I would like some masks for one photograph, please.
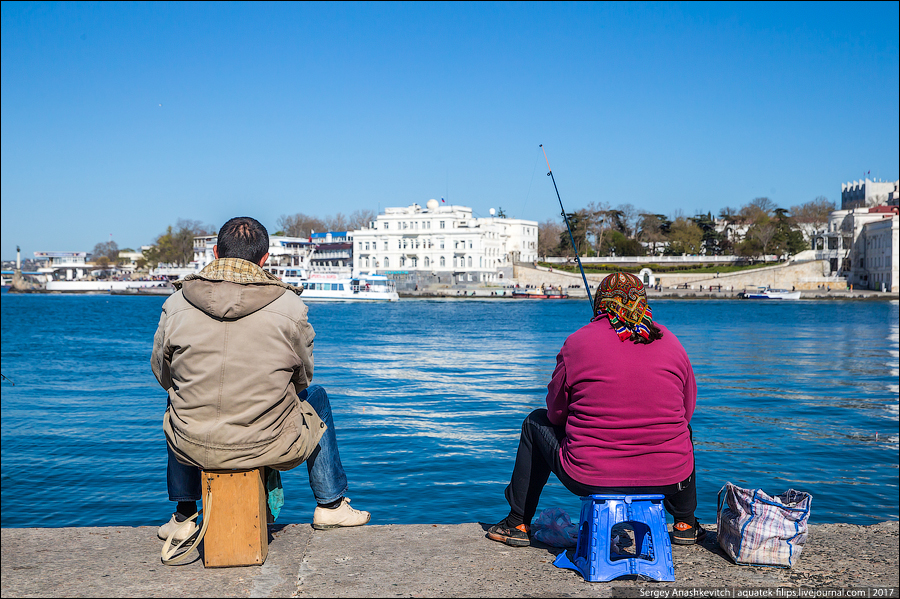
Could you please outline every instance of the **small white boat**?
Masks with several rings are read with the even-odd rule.
[[[513,290],[512,295],[513,299],[568,299],[569,296],[563,291],[562,287],[542,286],[539,288],[517,288]]]
[[[166,282],[153,280],[147,281],[136,280],[138,281],[88,280],[54,280],[46,283],[44,290],[48,292],[75,293],[101,293],[105,292],[146,290],[156,288],[167,289],[167,293],[171,293],[171,285]]]
[[[759,287],[757,292],[744,292],[740,295],[745,299],[771,299],[792,300],[796,300],[800,299],[801,293],[800,291],[791,291],[783,289],[774,289],[767,287]]]
[[[304,288],[301,299],[308,302],[331,301],[373,301],[390,302],[399,300],[395,282],[384,275],[379,275],[372,273],[355,276],[333,273],[313,273],[307,276],[299,269],[287,269],[278,275],[285,283]]]

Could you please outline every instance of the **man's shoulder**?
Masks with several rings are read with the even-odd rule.
[[[264,308],[262,310],[282,314],[293,319],[306,319],[308,312],[308,308],[299,295],[288,290]]]
[[[178,289],[168,297],[163,304],[162,309],[165,313],[170,314],[179,310],[193,307],[184,297],[182,289]]]

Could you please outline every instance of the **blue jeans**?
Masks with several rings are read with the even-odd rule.
[[[348,489],[347,478],[340,459],[331,408],[325,389],[319,385],[313,385],[299,393],[299,398],[310,403],[327,428],[307,463],[310,486],[318,504],[326,504],[335,501],[344,495]],[[167,444],[168,459],[167,472],[167,487],[170,501],[197,501],[201,499],[200,470],[193,466],[184,465],[177,460]]]

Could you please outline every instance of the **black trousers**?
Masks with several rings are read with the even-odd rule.
[[[661,494],[665,496],[664,506],[677,522],[687,522],[693,524],[693,515],[697,505],[695,471],[683,482],[662,486],[626,487],[600,487],[582,484],[569,477],[563,469],[559,455],[560,444],[565,437],[564,427],[554,426],[548,419],[546,409],[538,409],[531,413],[523,423],[512,479],[504,493],[513,513],[522,515],[525,523],[530,524],[535,514],[541,493],[549,478],[550,472],[554,473],[567,489],[579,496],[595,494]]]

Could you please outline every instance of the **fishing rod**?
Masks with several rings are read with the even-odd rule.
[[[582,276],[589,301],[591,305],[592,319],[595,315],[594,310],[594,300],[579,256],[578,251],[570,225],[558,191],[558,188],[555,182],[555,178],[552,173],[547,156],[542,144],[538,145],[542,149],[548,168],[547,176],[550,176],[556,192],[564,221],[568,231],[578,265]]]

